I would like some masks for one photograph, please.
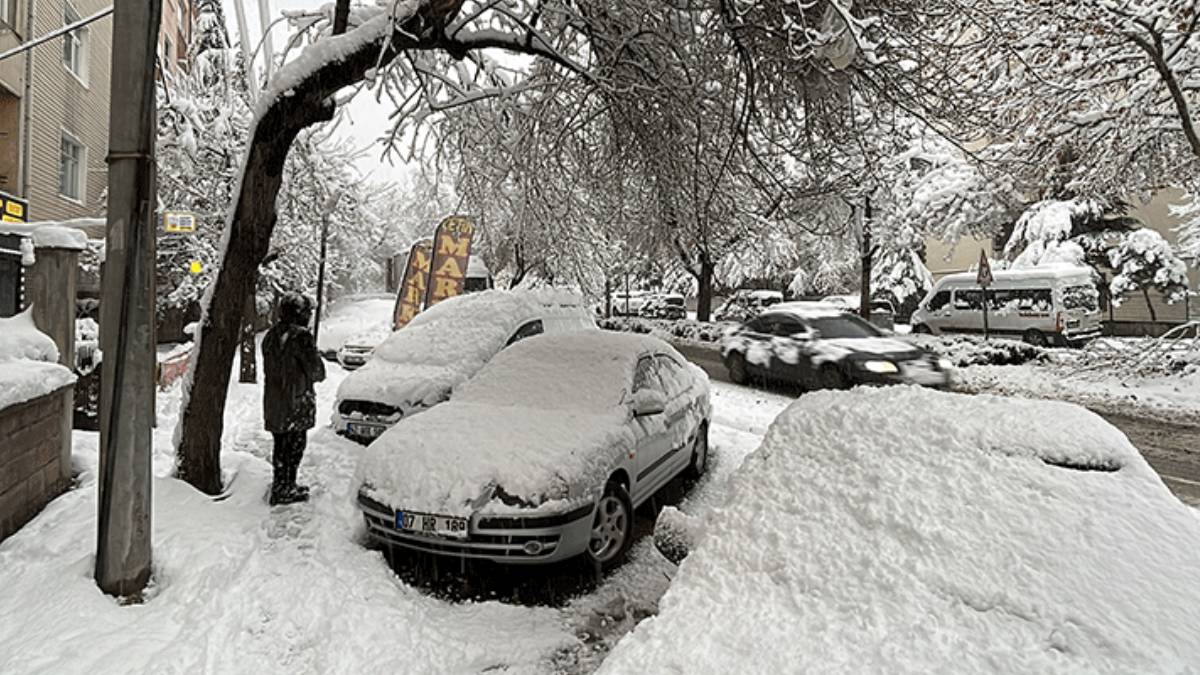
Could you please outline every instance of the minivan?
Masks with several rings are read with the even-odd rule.
[[[1080,344],[1101,334],[1101,316],[1098,291],[1090,268],[1063,265],[994,272],[992,283],[986,291],[989,333],[1017,337],[1037,346],[1055,345],[1066,346]],[[922,301],[912,317],[913,333],[940,334],[946,332],[983,333],[984,328],[983,307],[985,292],[978,284],[975,271],[944,276],[938,281]]]

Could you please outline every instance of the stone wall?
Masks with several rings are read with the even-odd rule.
[[[42,397],[0,410],[0,481],[0,542],[14,533],[30,520],[51,500],[66,490],[71,480],[70,446],[71,432],[71,388],[67,387]]]

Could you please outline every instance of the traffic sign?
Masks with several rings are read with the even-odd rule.
[[[986,289],[993,281],[993,276],[987,256],[986,251],[981,250],[981,254],[977,274],[977,284]]]
[[[195,232],[196,227],[195,222],[195,217],[192,213],[178,212],[164,212],[163,216],[164,230],[169,233],[190,233]]]

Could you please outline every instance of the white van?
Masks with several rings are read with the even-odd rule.
[[[989,333],[1018,337],[1034,345],[1063,345],[1078,344],[1101,334],[1101,316],[1091,268],[1075,266],[1047,266],[1036,268],[993,272],[994,281],[987,291]],[[939,280],[919,305],[912,318],[913,332],[940,334],[944,332],[982,333],[984,292],[976,282],[976,272],[948,275]]]

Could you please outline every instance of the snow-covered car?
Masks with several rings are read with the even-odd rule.
[[[713,314],[713,321],[745,321],[751,319],[772,306],[782,302],[784,298],[783,294],[778,291],[761,289],[757,290],[742,289],[736,291],[719,306]]]
[[[891,302],[884,299],[873,299],[870,304],[871,308],[869,321],[881,329],[890,330],[894,328],[896,311]],[[836,305],[851,313],[859,313],[861,306],[861,296],[852,295],[832,295],[822,298],[820,302]]]
[[[337,358],[339,352],[349,339],[359,335],[381,331],[390,332],[391,319],[396,297],[392,294],[365,294],[347,296],[331,302],[320,323],[318,337],[318,350],[326,359],[333,360]]]
[[[371,357],[376,347],[390,336],[392,332],[389,326],[385,323],[380,323],[372,328],[354,335],[347,339],[337,353],[337,361],[345,370],[354,370],[364,365]]]
[[[693,542],[653,617],[621,641],[599,669],[602,675],[669,672],[770,674],[788,672],[903,673],[1180,673],[1193,671],[1200,660],[1200,517],[1171,493],[1124,434],[1093,413],[1072,404],[1028,399],[954,394],[909,387],[819,393],[803,396],[776,419],[763,441],[731,478],[724,502],[688,514],[665,508],[658,522]]]
[[[506,349],[454,393],[450,401],[396,425],[366,449],[360,467],[361,487],[357,498],[371,536],[387,544],[440,555],[516,564],[545,563],[583,555],[605,568],[618,564],[631,543],[634,510],[680,473],[703,474],[708,460],[708,424],[712,414],[707,376],[666,343],[654,337],[599,331],[537,336]]]
[[[652,295],[648,292],[635,290],[627,292],[620,292],[613,294],[611,300],[612,314],[618,316],[638,316],[642,308]]]
[[[725,334],[721,341],[721,354],[732,381],[741,384],[752,378],[788,382],[809,389],[825,388],[841,389],[860,384],[889,384],[910,383],[938,387],[949,386],[952,367],[949,362],[918,346],[887,336],[870,323],[831,304],[823,303],[797,302],[780,304]]]
[[[419,314],[405,327],[388,335],[362,367],[347,376],[339,386],[331,424],[336,432],[362,443],[369,443],[402,418],[424,410],[447,399],[455,386],[468,379],[505,346],[532,335],[594,329],[595,324],[578,294],[552,289],[532,291],[489,290],[448,299]]]
[[[642,317],[672,320],[685,319],[687,314],[685,297],[680,294],[668,293],[651,296],[641,308],[640,313]]]

